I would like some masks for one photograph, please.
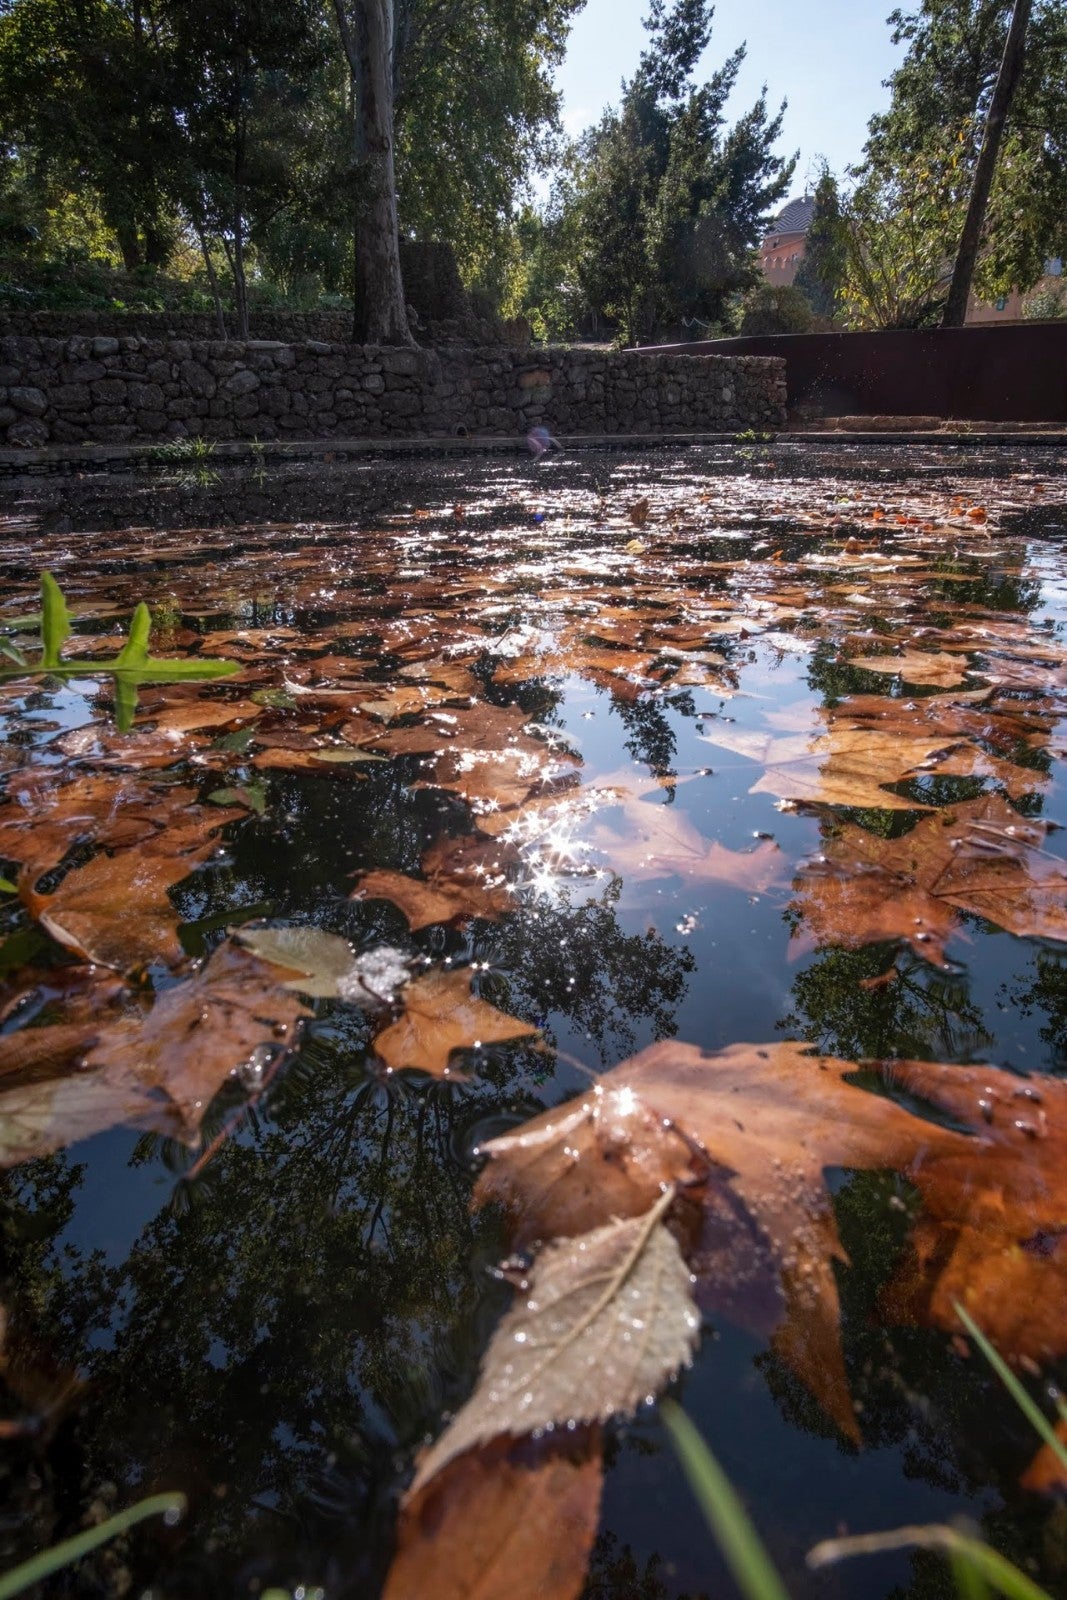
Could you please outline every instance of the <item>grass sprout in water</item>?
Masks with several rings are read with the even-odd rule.
[[[30,658],[9,642],[3,646],[3,657],[11,664],[0,668],[0,681],[30,675],[60,678],[112,676],[115,684],[114,702],[116,726],[123,734],[131,729],[138,704],[138,687],[226,677],[240,670],[240,663],[219,658],[174,659],[153,657],[148,653],[152,622],[149,606],[141,600],[134,610],[126,643],[116,656],[95,661],[61,657],[62,648],[72,631],[64,595],[52,574],[45,571],[41,576],[40,657]]]

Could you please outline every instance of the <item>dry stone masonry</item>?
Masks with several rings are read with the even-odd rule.
[[[118,443],[202,437],[212,439],[514,435],[540,424],[562,434],[663,433],[777,428],[785,421],[785,363],[773,358],[645,355],[566,348],[524,351],[507,348],[386,349],[310,340],[295,344],[269,340],[237,342],[106,334],[43,337],[17,334],[0,337],[0,441],[18,449],[53,444]]]

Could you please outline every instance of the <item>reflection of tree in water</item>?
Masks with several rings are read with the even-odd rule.
[[[656,777],[674,776],[677,746],[676,735],[667,716],[663,696],[644,696],[635,700],[627,700],[620,696],[612,696],[610,703],[612,711],[620,720],[626,730],[625,747],[635,761],[645,763]],[[696,714],[691,695],[679,694],[672,697],[669,703],[684,715],[692,717]]]
[[[592,1553],[588,1578],[580,1600],[708,1600],[706,1595],[694,1596],[682,1595],[661,1575],[665,1561],[657,1552],[641,1566],[628,1545],[621,1545],[613,1533],[601,1533],[597,1539]]]
[[[838,948],[820,951],[793,979],[793,1009],[777,1024],[778,1030],[810,1042],[822,1051],[848,1059],[899,1057],[933,1060],[974,1059],[989,1051],[996,1041],[983,1027],[981,1010],[970,1000],[966,975],[933,967],[908,950],[882,944],[854,951]]]
[[[849,1173],[834,1193],[834,1213],[847,1262],[837,1269],[845,1363],[865,1450],[898,1449],[905,1475],[951,1495],[997,1501],[980,1516],[981,1535],[1055,1594],[1062,1592],[1067,1568],[1064,1509],[1040,1496],[1019,1497],[1017,1483],[1040,1443],[991,1368],[976,1355],[966,1360],[945,1332],[887,1324],[883,1300],[885,1287],[906,1252],[910,1227],[922,1208],[913,1187],[893,1173],[866,1171]],[[787,1419],[810,1434],[838,1438],[833,1425],[806,1388],[772,1352],[757,1357],[757,1365]],[[905,1588],[893,1589],[894,1600],[946,1600],[955,1593],[944,1560],[917,1552],[910,1558],[914,1575]],[[865,1568],[849,1563],[855,1582]]]
[[[1039,1030],[1039,1035],[1049,1048],[1051,1070],[1059,1074],[1067,1074],[1067,956],[1062,951],[1038,948],[1033,951],[1031,968],[1012,982],[1001,985],[998,991],[1021,1016],[1028,1017],[1035,1011],[1044,1013],[1046,1020]]]
[[[358,1011],[326,1007],[300,1052],[243,1127],[141,1232],[125,1260],[111,1265],[64,1242],[82,1172],[61,1155],[16,1171],[7,1229],[17,1305],[33,1338],[90,1376],[89,1392],[67,1433],[52,1485],[55,1537],[70,1531],[59,1514],[81,1516],[85,1487],[112,1480],[124,1496],[156,1484],[185,1486],[195,1499],[190,1539],[170,1556],[148,1531],[133,1542],[158,1593],[230,1596],[250,1581],[322,1582],[338,1595],[370,1593],[389,1552],[393,1497],[416,1448],[465,1397],[506,1290],[487,1273],[504,1248],[495,1217],[470,1213],[471,1151],[479,1138],[540,1108],[528,1102],[527,1051],[485,1051],[482,1077],[462,1086],[403,1075],[381,1078],[366,1066],[367,1021]],[[595,900],[542,899],[498,924],[479,924],[473,942],[495,970],[482,976],[483,994],[522,1016],[567,1016],[606,1061],[631,1051],[640,1025],[669,1035],[693,957],[649,935],[625,935],[616,921],[617,882]],[[150,1173],[186,1170],[193,1157],[180,1147],[147,1137],[133,1144],[130,1165]],[[222,1115],[211,1115],[204,1129],[209,1138]]]
[[[619,927],[615,908],[622,890],[621,880],[611,879],[597,899],[581,899],[581,893],[561,885],[550,900],[546,895],[533,900],[519,913],[486,930],[477,953],[509,972],[507,1007],[540,1022],[556,1011],[583,1033],[603,1064],[614,1064],[636,1048],[639,1027],[650,1029],[655,1040],[675,1035],[676,1015],[696,960],[688,948],[673,948],[652,928],[642,934],[625,934]]]
[[[109,1479],[131,1494],[156,1483],[186,1487],[194,1499],[191,1548],[211,1557],[177,1554],[151,1579],[163,1595],[189,1591],[208,1596],[243,1592],[260,1559],[281,1582],[327,1582],[332,1593],[372,1593],[375,1570],[388,1555],[389,1501],[416,1445],[439,1425],[441,1408],[463,1399],[505,1291],[486,1273],[502,1246],[495,1216],[470,1213],[469,1129],[473,1118],[509,1109],[495,1090],[370,1077],[335,1043],[311,1043],[239,1139],[225,1145],[200,1177],[147,1224],[125,1260],[109,1268],[58,1241],[69,1215],[63,1157],[26,1167],[11,1182],[26,1211],[11,1210],[8,1226],[18,1305],[34,1305],[34,1333],[47,1335],[57,1357],[87,1372],[90,1388],[55,1470],[55,1503],[81,1507],[81,1468],[90,1487]]]

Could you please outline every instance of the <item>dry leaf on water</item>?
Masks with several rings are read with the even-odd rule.
[[[965,659],[948,652],[927,652],[919,650],[907,650],[898,656],[858,656],[853,658],[850,664],[874,673],[900,676],[905,683],[951,688],[963,683],[969,670]]]
[[[820,862],[805,867],[795,881],[794,907],[804,918],[794,934],[795,954],[830,943],[852,948],[889,939],[906,940],[919,955],[936,964],[945,965],[945,943],[958,929],[957,910],[979,915],[1017,936],[1067,940],[1067,864],[1041,849],[1047,830],[1043,822],[1024,818],[996,793],[924,816],[909,833],[889,840],[848,824],[828,842]]]
[[[374,1039],[374,1049],[390,1069],[417,1068],[440,1077],[450,1075],[449,1058],[453,1050],[538,1035],[540,1029],[508,1015],[470,993],[471,970],[437,968],[409,982],[401,993],[402,1015]]]
[[[410,976],[406,954],[388,945],[377,946],[356,956],[347,940],[312,925],[291,925],[280,927],[244,927],[236,934],[242,945],[262,959],[302,976],[280,981],[286,989],[315,998],[336,998],[371,1009],[388,1005]]]
[[[260,1045],[279,1046],[292,1040],[297,1021],[306,1013],[297,1000],[279,988],[270,966],[228,942],[219,947],[198,975],[166,991],[143,1018],[123,1020],[105,1030],[85,1056],[86,1067],[118,1080],[135,1081],[165,1098],[178,1111],[182,1137],[193,1141],[206,1106],[234,1069],[246,1063]]]
[[[1020,1479],[1021,1487],[1031,1492],[1064,1497],[1067,1493],[1067,1469],[1059,1453],[1054,1450],[1050,1444],[1045,1443],[1039,1449]],[[1055,1426],[1055,1432],[1062,1445],[1067,1447],[1067,1419],[1061,1416]]]
[[[925,1206],[911,1236],[909,1250],[881,1299],[883,1312],[892,1319],[956,1329],[955,1302],[961,1304],[1007,1359],[1022,1358],[1046,1366],[1067,1352],[1067,1082],[1047,1075],[1025,1078],[979,1065],[942,1068],[930,1063],[904,1062],[888,1065],[885,1075],[898,1090],[934,1105],[945,1116],[980,1135],[967,1146],[947,1149],[927,1168],[923,1163],[911,1172]]]
[[[597,1531],[602,1478],[600,1429],[592,1427],[550,1436],[539,1441],[498,1439],[455,1460],[416,1494],[408,1496],[401,1508],[397,1550],[381,1600],[502,1600],[577,1600],[584,1587],[587,1565]]]
[[[496,1438],[604,1421],[616,1413],[631,1413],[660,1390],[690,1358],[698,1336],[699,1320],[692,1297],[689,1273],[675,1239],[662,1220],[674,1194],[668,1188],[642,1216],[612,1221],[586,1234],[553,1242],[540,1253],[528,1279],[520,1284],[513,1305],[496,1330],[484,1356],[475,1393],[420,1462],[411,1492],[416,1492],[456,1457]]]
[[[916,1247],[887,1302],[900,1318],[956,1329],[952,1298],[960,1298],[1005,1354],[1044,1359],[1067,1348],[1067,1274],[1062,1242],[1067,1086],[1019,1079],[1003,1070],[894,1062],[881,1069],[888,1084],[944,1111],[973,1133],[956,1132],[846,1080],[855,1063],[810,1055],[800,1044],[738,1045],[711,1055],[681,1043],[655,1044],[608,1074],[576,1105],[552,1111],[485,1147],[491,1161],[478,1182],[477,1199],[502,1201],[515,1220],[518,1242],[585,1232],[609,1215],[634,1217],[651,1205],[664,1183],[689,1184],[703,1176],[701,1188],[682,1189],[681,1209],[700,1206],[690,1223],[688,1260],[699,1281],[699,1302],[771,1337],[774,1348],[850,1438],[859,1436],[841,1354],[834,1262],[845,1263],[824,1174],[827,1168],[888,1169],[904,1173],[919,1189],[928,1213],[915,1235]],[[1027,1133],[1017,1124],[1041,1110],[1029,1098],[1036,1090],[1045,1099],[1046,1121]],[[1044,1303],[1040,1319],[1030,1315],[1039,1284]]]
[[[40,895],[27,883],[19,892],[28,910],[55,940],[87,960],[127,973],[155,959],[173,965],[184,955],[177,934],[178,918],[167,893],[210,856],[219,819],[199,814],[182,827],[163,832],[115,856],[99,852],[86,865],[68,871],[52,894]]]
[[[130,1015],[97,1027],[86,1023],[76,1072],[66,1025],[28,1031],[61,1035],[54,1064],[67,1075],[42,1078],[35,1073],[16,1082],[5,1076],[0,1097],[0,1165],[13,1165],[121,1124],[193,1141],[208,1103],[233,1070],[243,1065],[262,1044],[275,1049],[290,1041],[303,1010],[295,998],[282,992],[269,968],[241,949],[223,944],[197,976],[168,990],[145,1015]]]
[[[507,904],[507,893],[482,891],[476,886],[468,890],[443,882],[431,882],[395,871],[375,870],[361,875],[351,897],[357,899],[381,899],[390,901],[402,912],[412,929],[416,931],[428,926],[447,923],[461,918],[498,916]]]

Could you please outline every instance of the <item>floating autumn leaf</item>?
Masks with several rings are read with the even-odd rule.
[[[207,1104],[234,1070],[247,1062],[261,1045],[276,1048],[293,1041],[297,1022],[306,1012],[297,1000],[279,988],[269,965],[228,942],[219,947],[199,974],[175,986],[158,998],[143,1018],[124,1019],[103,1031],[84,1057],[86,1068],[112,1080],[134,1082],[163,1096],[180,1118],[181,1136],[192,1142]]]
[[[734,851],[715,841],[708,841],[677,806],[625,798],[622,805],[625,831],[620,833],[602,824],[593,829],[589,839],[595,851],[605,856],[610,867],[635,883],[677,874],[693,882],[719,883],[743,890],[762,893],[788,878],[786,859],[773,841],[762,841],[751,851]]]
[[[20,772],[7,786],[6,804],[0,810],[0,856],[23,863],[33,874],[32,883],[45,871],[59,863],[74,844],[90,841],[113,848],[129,847],[150,838],[196,801],[195,791],[185,788],[160,789],[134,779],[121,779],[109,774],[78,774],[71,778],[63,771]]]
[[[502,1012],[470,992],[471,970],[435,968],[407,984],[400,996],[402,1016],[374,1038],[374,1050],[391,1069],[418,1068],[439,1077],[450,1075],[449,1061],[452,1051],[537,1035],[540,1029]]]
[[[171,988],[145,1013],[81,1025],[81,1047],[75,1058],[69,1023],[27,1031],[58,1037],[51,1076],[28,1070],[3,1078],[0,1093],[0,1165],[12,1165],[121,1124],[193,1141],[207,1104],[229,1076],[265,1044],[273,1050],[292,1042],[294,1028],[303,1011],[296,999],[281,992],[269,967],[235,947],[223,945],[199,974]],[[24,1054],[22,1067],[36,1065]]]
[[[966,663],[957,656],[946,652],[907,650],[898,656],[863,655],[854,658],[853,664],[873,673],[900,676],[906,683],[951,688],[963,683],[969,670]]]
[[[283,981],[284,988],[315,998],[337,998],[372,1009],[388,1005],[410,974],[404,953],[384,944],[356,956],[347,940],[312,925],[291,925],[282,927],[242,928],[236,933],[240,943],[263,960],[302,975]]]
[[[878,729],[845,729],[834,723],[805,734],[774,737],[713,720],[705,724],[704,740],[764,765],[765,772],[750,788],[748,793],[769,793],[786,800],[802,803],[903,810],[931,809],[922,803],[896,795],[884,787],[935,769],[951,742],[919,735],[901,736]]]
[[[1013,1254],[1060,1215],[1067,1086],[1054,1084],[1045,1140],[1009,1124],[1008,1109],[1028,1106],[1036,1087],[1001,1070],[893,1062],[882,1068],[889,1085],[946,1111],[974,1136],[954,1131],[847,1081],[856,1064],[809,1054],[801,1044],[737,1045],[711,1055],[677,1042],[652,1046],[608,1074],[577,1105],[552,1111],[484,1148],[491,1161],[478,1182],[478,1201],[500,1200],[517,1219],[519,1241],[584,1232],[610,1208],[611,1216],[639,1216],[666,1183],[679,1183],[700,1214],[692,1224],[687,1253],[701,1303],[771,1336],[775,1351],[809,1387],[846,1435],[858,1437],[840,1346],[834,1262],[845,1263],[823,1173],[828,1168],[886,1168],[905,1173],[918,1187],[930,1210],[929,1236],[918,1233],[917,1266],[895,1295],[899,1315],[956,1329],[951,1296],[981,1305],[973,1311],[1007,1354],[1049,1354],[1050,1343],[1067,1348],[1067,1278],[1061,1261],[1035,1249],[1011,1272]],[[942,1278],[941,1250],[960,1240],[961,1271]],[[1047,1300],[1035,1332],[1023,1327],[1039,1283]],[[992,1126],[982,1102],[999,1096]],[[966,1270],[976,1273],[974,1289],[966,1289]],[[1010,1293],[994,1293],[1002,1277]]]
[[[998,795],[992,794],[923,817],[909,833],[889,840],[848,824],[829,840],[819,862],[806,867],[796,880],[795,908],[804,919],[793,935],[797,952],[830,943],[852,948],[889,939],[906,940],[919,955],[944,966],[944,944],[958,930],[957,910],[979,915],[1018,936],[1067,940],[1067,864],[1042,849],[1047,825],[1023,817]]]
[[[39,874],[29,870],[20,884],[20,896],[28,911],[56,941],[87,960],[127,973],[155,959],[173,965],[184,955],[177,933],[178,918],[167,893],[210,856],[219,819],[196,808],[181,825],[157,833],[114,856],[101,851],[85,865],[69,870],[50,894],[39,894],[32,885]]]
[[[1056,709],[1050,704],[1024,704],[996,699],[989,688],[910,700],[892,699],[877,695],[848,697],[835,707],[830,718],[837,727],[870,728],[886,735],[909,737],[925,734],[952,742],[952,748],[937,760],[936,770],[941,774],[993,779],[1015,798],[1033,791],[1047,782],[1047,774],[1028,763],[1035,758],[1029,754],[1047,746],[1056,722]]]
[[[1045,1443],[1039,1449],[1020,1479],[1020,1485],[1029,1492],[1062,1497],[1067,1496],[1067,1467],[1060,1452],[1054,1449],[1050,1443]],[[1055,1433],[1063,1448],[1067,1450],[1067,1419],[1062,1414],[1055,1425]]]
[[[383,898],[398,906],[414,931],[438,923],[473,917],[496,919],[514,905],[504,868],[518,860],[518,853],[509,845],[475,839],[445,838],[423,856],[424,878],[378,869],[360,875],[352,898]]]
[[[551,1243],[542,1252],[496,1331],[484,1356],[475,1392],[420,1462],[411,1492],[416,1492],[455,1458],[492,1439],[603,1421],[616,1414],[629,1414],[661,1389],[691,1357],[700,1323],[692,1298],[689,1273],[676,1241],[662,1220],[674,1194],[669,1188],[642,1216],[609,1222],[589,1233]]]
[[[369,694],[358,702],[358,709],[368,716],[387,723],[407,715],[419,713],[459,699],[471,700],[479,685],[469,674],[465,674],[466,687],[460,690],[440,686],[434,683],[387,685],[373,685],[374,695]]]
[[[97,767],[140,772],[171,767],[203,748],[206,743],[205,734],[192,732],[180,733],[166,729],[147,731],[135,729],[131,732],[120,732],[104,722],[98,721],[63,734],[54,741],[54,750],[68,758]]]
[[[212,729],[216,730],[247,725],[262,714],[262,707],[251,700],[237,700],[231,701],[185,696],[149,706],[141,705],[142,720],[152,723],[156,731],[179,735],[191,730]]]
[[[576,1600],[584,1586],[587,1565],[597,1530],[602,1478],[600,1429],[595,1427],[562,1432],[540,1440],[501,1438],[454,1460],[417,1493],[407,1497],[401,1508],[397,1549],[381,1600],[412,1600],[416,1596],[445,1600],[495,1600],[506,1593],[508,1600]]]
[[[945,1150],[937,1160],[912,1172],[925,1206],[909,1240],[909,1249],[882,1298],[882,1309],[890,1319],[958,1330],[956,1303],[964,1308],[1005,1358],[1048,1364],[1067,1351],[1067,1233],[1064,1229],[1064,1186],[1067,1169],[1067,1082],[1047,1076],[1028,1078],[978,1065],[942,1069],[928,1062],[891,1063],[884,1071],[895,1089],[933,1105],[942,1115],[979,1133],[982,1147],[972,1156],[965,1149]]]

